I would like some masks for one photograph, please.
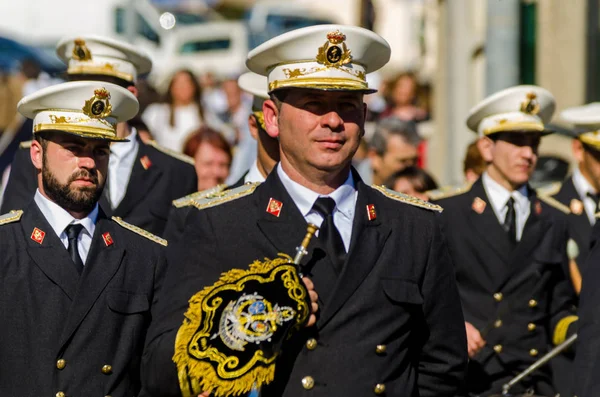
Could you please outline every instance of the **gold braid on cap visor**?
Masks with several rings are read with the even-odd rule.
[[[598,150],[600,150],[600,130],[596,131],[590,131],[579,135],[579,140],[585,144],[589,145]]]
[[[262,111],[253,111],[252,113],[256,118],[261,128],[266,131],[266,127],[264,119],[264,115]]]
[[[485,136],[500,132],[528,131],[536,132],[540,132],[545,130],[543,123],[539,122],[504,122],[492,127],[487,128],[482,131]]]
[[[269,91],[272,91],[276,89],[292,87],[303,88],[325,89],[340,90],[349,90],[364,91],[369,90],[367,82],[344,78],[322,77],[320,78],[298,78],[286,80],[276,80],[269,83]]]
[[[108,63],[102,65],[84,65],[72,66],[67,69],[67,74],[71,75],[76,74],[85,74],[102,75],[106,75],[116,77],[129,82],[134,82],[134,78],[132,74],[125,73],[115,69],[115,65]]]

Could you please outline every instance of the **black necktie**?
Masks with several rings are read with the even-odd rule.
[[[514,206],[515,202],[514,198],[511,196],[507,202],[506,207],[507,207],[507,211],[504,222],[503,227],[506,232],[507,232],[509,239],[513,244],[516,243],[516,215]]]
[[[80,224],[72,224],[67,226],[65,230],[68,238],[68,247],[67,249],[72,260],[76,266],[77,270],[78,270],[80,274],[83,269],[83,262],[79,254],[77,240],[80,233],[84,226]]]
[[[600,206],[599,208],[600,202],[600,195],[591,193],[592,192],[588,192],[587,195],[587,196],[591,198],[595,204],[595,210],[594,214],[598,213],[600,210]]]
[[[341,272],[345,259],[346,253],[344,243],[338,230],[334,223],[333,216],[333,212],[336,205],[334,200],[329,197],[320,197],[314,202],[313,209],[321,214],[324,218],[319,231],[319,239],[323,242],[334,266],[335,271],[339,274]]]

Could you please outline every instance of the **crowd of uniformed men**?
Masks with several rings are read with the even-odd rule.
[[[262,396],[500,396],[504,385],[553,348],[577,333],[578,341],[505,391],[513,395],[600,396],[600,296],[595,284],[600,277],[597,217],[600,189],[600,107],[594,104],[566,110],[560,116],[577,127],[572,149],[578,163],[568,180],[552,191],[536,192],[527,184],[537,162],[538,147],[556,107],[552,94],[539,86],[515,86],[488,97],[472,109],[465,123],[477,136],[476,147],[485,164],[484,172],[471,184],[431,203],[363,182],[351,161],[359,148],[368,111],[362,97],[372,92],[365,75],[384,66],[391,56],[388,44],[375,33],[358,27],[323,25],[288,32],[261,45],[248,54],[247,67],[253,72],[240,76],[239,85],[255,97],[248,124],[258,144],[256,165],[235,185],[198,192],[194,167],[155,144],[146,144],[127,122],[138,113],[136,77],[151,70],[150,60],[130,45],[107,39],[81,37],[64,40],[61,46],[71,81],[40,90],[22,99],[17,110],[29,120],[34,139],[16,155],[5,194],[0,224],[0,396],[176,396],[188,393],[211,395],[174,364],[178,330],[189,318],[184,316],[193,295],[216,282],[222,272],[283,253],[292,254],[311,222],[322,228],[309,246],[301,269],[313,312],[307,323],[283,343],[273,380],[259,389]]]

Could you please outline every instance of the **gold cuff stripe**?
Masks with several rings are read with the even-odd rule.
[[[342,78],[323,77],[321,78],[296,78],[289,80],[276,80],[269,83],[269,91],[281,88],[295,87],[302,88],[327,89],[358,90],[363,91],[370,90],[367,83],[352,79]]]
[[[529,131],[544,131],[545,129],[543,123],[529,122],[508,122],[504,123],[491,127],[484,129],[483,134],[488,135],[499,132],[522,131],[524,130]]]
[[[67,73],[70,74],[95,74],[112,76],[134,83],[134,78],[132,74],[121,72],[108,68],[104,66],[89,66],[73,66],[68,68]]]
[[[578,316],[572,315],[564,318],[559,321],[555,329],[553,337],[553,344],[558,345],[562,343],[566,340],[568,328],[574,322],[578,320]]]

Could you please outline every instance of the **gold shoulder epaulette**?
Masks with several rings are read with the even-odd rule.
[[[374,189],[379,191],[386,196],[397,201],[403,202],[411,205],[423,208],[434,211],[441,212],[444,210],[441,206],[419,199],[419,198],[408,195],[394,191],[383,186],[375,185],[371,185]]]
[[[460,186],[447,186],[425,192],[429,199],[435,201],[459,195],[466,192],[471,188],[471,184],[467,184]]]
[[[0,225],[2,225],[11,223],[19,221],[24,211],[22,210],[11,210],[10,212],[2,215],[0,215]]]
[[[179,160],[187,163],[193,165],[195,164],[195,160],[191,157],[179,152],[169,149],[158,144],[156,141],[152,140],[147,143],[147,144],[164,153]]]
[[[536,192],[538,196],[552,196],[556,194],[560,190],[562,186],[562,182],[554,182],[540,187],[536,189]]]
[[[542,201],[551,206],[566,214],[570,214],[571,212],[569,208],[570,207],[568,207],[557,200],[549,196],[545,195],[538,195],[537,198]]]
[[[112,219],[121,226],[154,242],[166,247],[168,244],[167,240],[161,238],[141,228],[131,224],[124,221],[119,217],[113,216]]]
[[[212,207],[252,194],[255,190],[261,183],[259,182],[255,182],[253,183],[248,183],[234,189],[226,190],[214,194],[208,197],[196,199],[191,200],[190,205],[194,206],[198,209],[203,209]]]
[[[191,205],[191,201],[209,197],[213,196],[214,194],[222,192],[228,186],[224,184],[220,184],[212,188],[206,189],[205,190],[193,193],[175,200],[171,203],[177,208],[179,208]]]
[[[22,149],[28,149],[30,148],[32,144],[32,140],[28,140],[30,141],[24,141],[19,144],[19,148]]]

